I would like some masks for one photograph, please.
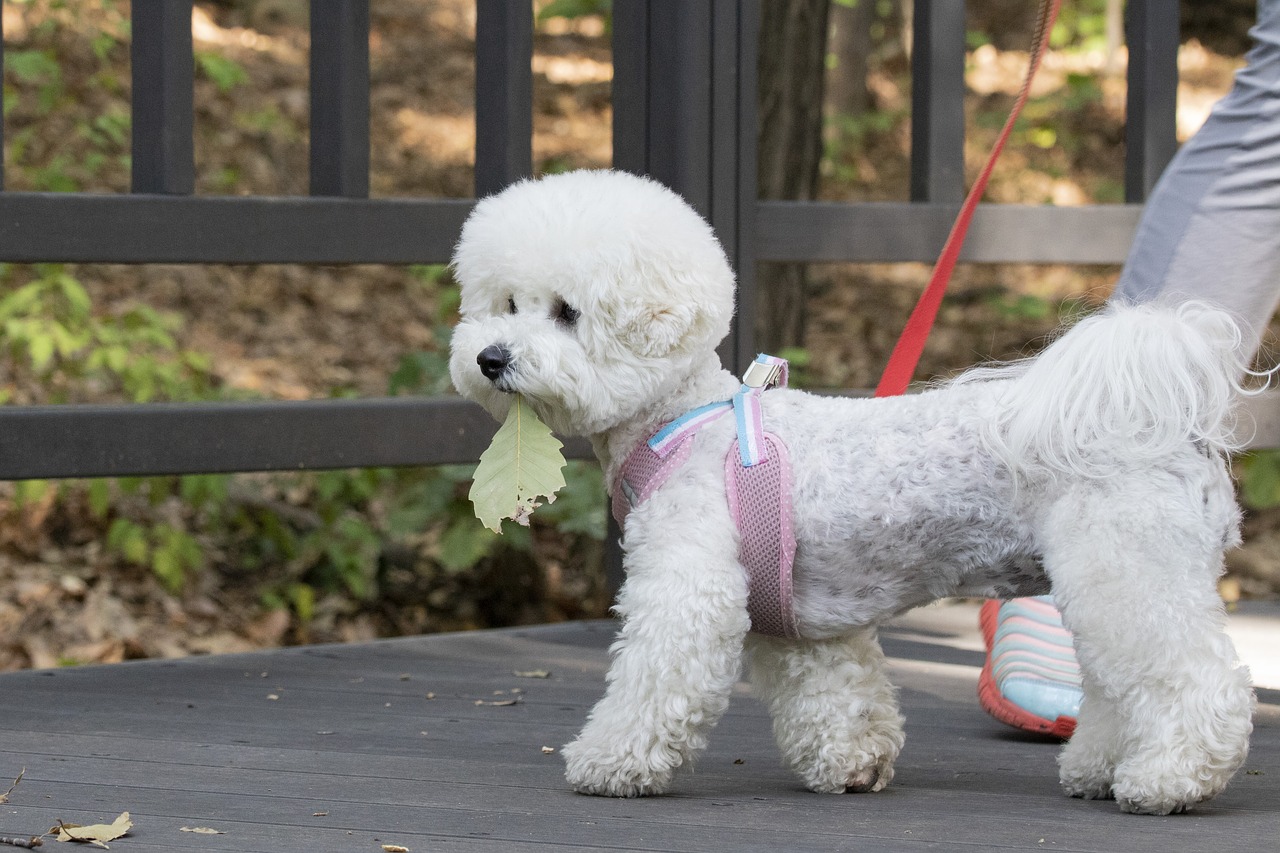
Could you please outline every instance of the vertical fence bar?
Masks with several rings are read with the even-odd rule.
[[[649,152],[649,75],[649,15],[651,0],[614,0],[612,11],[612,32],[613,78],[611,86],[612,116],[612,164],[614,168],[640,175],[648,174]],[[611,597],[617,593],[625,579],[621,546],[621,531],[610,512],[603,558],[606,585]]]
[[[311,36],[310,63],[310,193],[316,196],[367,197],[369,190],[370,142],[369,135],[369,38],[370,16],[369,0],[311,0],[310,28]]]
[[[193,101],[194,66],[192,36],[192,0],[166,0],[162,2],[134,2],[131,11],[132,39],[132,191],[138,193],[191,194],[194,189]]]
[[[532,0],[478,0],[476,28],[476,108],[475,193],[477,198],[497,192],[507,185],[532,174],[532,67],[533,11]]]
[[[1178,79],[1177,57],[1179,45],[1179,8],[1176,0],[1128,0],[1126,11],[1128,54],[1128,101],[1126,122],[1125,199],[1131,203],[1143,203],[1177,149],[1176,130],[1176,102]]]
[[[648,68],[649,89],[647,143],[649,151],[647,169],[650,175],[678,192],[704,217],[711,218],[710,176],[711,172],[712,0],[659,0],[650,4]]]
[[[720,349],[724,362],[735,370],[754,355],[752,337],[754,302],[754,258],[750,238],[753,232],[756,195],[756,63],[759,20],[757,0],[617,0],[614,5],[614,164],[619,168],[651,176],[679,193],[711,223],[739,277],[739,307],[730,337]]]
[[[647,173],[648,107],[649,0],[615,0],[612,9],[612,36],[613,78],[611,86],[612,114],[612,163],[614,168],[638,174]]]
[[[738,276],[737,308],[730,336],[721,349],[721,358],[736,371],[751,361],[756,353],[754,337],[756,306],[755,256],[754,252],[755,208],[757,193],[757,59],[759,36],[759,4],[754,0],[716,0],[713,4],[712,38],[711,195],[712,223]]]
[[[964,199],[964,128],[965,0],[915,0],[913,22],[911,107],[912,113],[910,181],[910,200],[958,203]]]
[[[752,330],[754,326],[754,220],[756,195],[758,0],[615,0],[613,7],[613,163],[616,168],[651,176],[679,193],[711,223],[738,275],[738,309],[730,335],[718,351],[725,364],[736,371],[753,357]],[[606,552],[606,575],[612,590],[623,580],[619,551],[611,546]]]
[[[3,110],[0,108],[0,191],[3,191],[5,185],[4,178],[4,160],[5,142]],[[4,66],[3,15],[0,13],[0,71]]]

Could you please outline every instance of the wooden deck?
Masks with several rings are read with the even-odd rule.
[[[1259,661],[1260,703],[1249,763],[1223,796],[1187,815],[1158,818],[1121,815],[1113,803],[1072,800],[1061,795],[1055,779],[1055,744],[1020,734],[985,717],[973,696],[980,659],[973,607],[960,605],[909,615],[883,634],[907,719],[908,740],[890,789],[874,795],[821,796],[805,792],[780,765],[763,708],[742,690],[694,772],[684,772],[668,797],[626,801],[577,796],[565,787],[558,747],[570,739],[601,692],[612,623],[599,622],[216,657],[0,675],[0,776],[26,775],[0,810],[0,836],[38,835],[59,820],[94,824],[131,811],[136,829],[110,846],[119,851],[379,851],[384,843],[424,851],[568,851],[602,849],[665,851],[898,851],[1006,848],[1065,851],[1277,851],[1280,840],[1280,676],[1268,667],[1280,646],[1280,604],[1255,605],[1244,616],[1245,658]],[[182,832],[182,827],[218,829],[220,836]]]

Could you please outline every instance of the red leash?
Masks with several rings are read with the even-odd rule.
[[[1047,47],[1049,37],[1062,0],[1041,0],[1027,74],[1011,112],[981,172],[969,192],[954,223],[926,288],[913,310],[895,347],[875,392],[876,398],[899,395],[906,391],[922,353],[959,255],[974,212],[985,189],[994,167],[1028,98],[1032,81]]]

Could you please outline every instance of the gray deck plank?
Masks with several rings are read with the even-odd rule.
[[[133,834],[112,844],[117,850],[376,851],[386,842],[413,850],[662,851],[1021,849],[1077,851],[1272,850],[1280,844],[1280,691],[1262,688],[1250,762],[1225,794],[1188,815],[1156,819],[1121,815],[1113,803],[1075,801],[1061,795],[1055,779],[1056,744],[1014,732],[987,718],[972,697],[981,655],[975,644],[970,610],[948,619],[914,618],[884,632],[907,723],[907,741],[891,788],[878,794],[829,797],[809,794],[781,767],[764,709],[741,688],[706,754],[666,797],[627,801],[576,796],[565,787],[558,747],[571,738],[603,688],[611,623],[587,623],[237,655],[0,675],[0,777],[28,770],[8,804],[0,807],[0,835],[33,834],[57,821],[97,822],[129,809],[137,823]],[[509,697],[520,688],[521,704],[503,707],[474,704]],[[224,836],[182,834],[180,826],[220,828]],[[547,679],[519,678],[514,671],[549,670]],[[1280,604],[1268,609],[1280,637]]]

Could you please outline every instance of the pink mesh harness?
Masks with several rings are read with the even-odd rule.
[[[732,411],[737,422],[737,436],[725,459],[725,481],[728,506],[740,534],[740,560],[748,574],[748,609],[753,632],[796,639],[799,635],[792,605],[792,570],[796,549],[792,520],[791,465],[787,446],[777,435],[764,431],[759,396],[770,387],[787,384],[787,362],[771,356],[759,355],[743,378],[743,386],[731,400],[700,407],[663,426],[628,455],[619,471],[612,495],[612,513],[622,528],[629,512],[653,494],[689,457],[698,430]]]

